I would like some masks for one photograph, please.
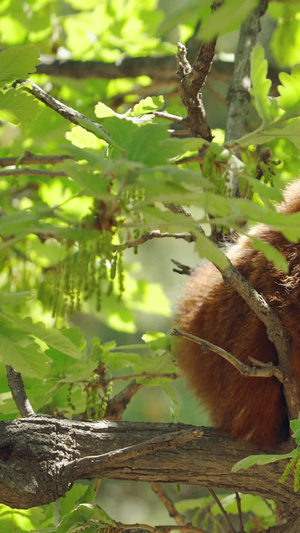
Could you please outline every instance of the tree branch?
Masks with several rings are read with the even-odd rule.
[[[97,61],[61,60],[51,56],[41,55],[41,63],[37,67],[37,73],[46,74],[52,77],[64,77],[78,79],[98,78],[103,79],[134,78],[147,74],[155,82],[159,82],[165,84],[178,83],[178,76],[176,73],[176,63],[174,59],[174,55],[168,56],[162,56],[124,57],[113,63]],[[234,64],[227,61],[221,60],[216,54],[209,77],[211,82],[218,80],[230,84],[232,77]],[[275,67],[269,66],[268,78],[272,81],[274,90],[278,83],[278,76],[279,70]]]
[[[67,120],[75,124],[85,128],[88,131],[94,132],[95,130],[98,131],[102,138],[107,140],[107,143],[111,141],[109,134],[101,125],[101,124],[87,117],[81,113],[66,105],[61,102],[53,97],[32,81],[27,79],[26,81],[31,87],[27,90],[36,97],[40,101],[60,115]]]
[[[214,490],[210,489],[209,488],[209,492],[218,506],[223,516],[228,528],[228,531],[231,533],[235,533],[235,531],[231,522],[229,518],[228,514],[221,503]]]
[[[173,380],[177,379],[180,375],[176,373],[160,373],[142,372],[144,373],[132,374],[128,375],[114,376],[110,378],[104,379],[100,378],[99,382],[101,386],[106,386],[111,382],[120,381],[139,378],[145,378],[150,379],[161,378]],[[91,382],[95,384],[95,381]]]
[[[235,367],[240,373],[244,377],[252,377],[267,378],[275,376],[282,384],[284,380],[282,373],[279,368],[271,364],[263,365],[259,368],[255,367],[251,367],[242,362],[227,351],[201,338],[191,334],[173,328],[172,335],[174,336],[178,336],[192,341],[201,346],[204,352],[212,351],[219,355]]]
[[[65,177],[69,176],[64,172],[62,171],[54,171],[42,169],[20,168],[14,168],[16,169],[0,170],[0,178],[3,177],[7,176],[28,175],[53,178],[58,177]]]
[[[133,379],[123,390],[108,401],[107,407],[105,413],[105,418],[109,418],[115,420],[121,420],[124,412],[128,404],[132,398],[140,389],[143,386],[142,383],[138,383]]]
[[[161,501],[167,510],[169,514],[169,516],[175,520],[178,525],[186,525],[186,521],[184,516],[177,511],[172,501],[163,489],[159,483],[152,482],[151,484],[150,484],[153,491],[158,497]]]
[[[12,396],[19,411],[22,417],[29,417],[35,415],[35,413],[30,403],[25,391],[24,385],[21,374],[15,371],[10,365],[6,365],[8,384],[12,394]]]
[[[189,441],[203,436],[203,432],[196,428],[192,428],[192,429],[177,431],[164,435],[159,435],[149,440],[123,448],[107,452],[103,454],[91,456],[87,456],[70,462],[64,469],[64,476],[68,476],[68,471],[77,471],[81,472],[93,465],[101,466],[101,468],[105,468],[109,467],[116,462],[119,462],[137,458],[141,455],[147,455],[155,452],[161,450],[169,449],[180,446]]]
[[[183,533],[207,533],[207,530],[193,526],[192,524],[182,525],[174,526],[176,525],[160,525],[152,526],[145,524],[123,524],[117,521],[117,528],[110,527],[110,533],[118,533],[122,531],[130,531],[135,532],[140,531],[143,533],[146,531],[153,533],[170,533],[173,531],[180,531]]]
[[[133,248],[142,244],[150,240],[157,238],[167,238],[182,239],[188,242],[193,242],[196,240],[195,236],[190,233],[169,233],[167,232],[161,233],[160,230],[153,230],[142,235],[135,240],[126,242],[118,245],[114,245],[114,250],[120,250],[129,248]]]
[[[48,164],[53,165],[58,164],[63,162],[67,159],[74,160],[73,156],[64,154],[60,155],[36,155],[26,151],[23,156],[13,157],[6,157],[0,158],[0,167],[14,166],[19,165],[44,165]]]
[[[251,85],[250,72],[250,54],[256,42],[258,34],[260,30],[260,19],[266,11],[268,6],[268,0],[259,0],[259,5],[247,18],[241,26],[239,40],[235,57],[233,77],[228,93],[228,111],[225,132],[225,141],[242,138],[244,128],[245,118],[248,108],[250,98],[249,93]],[[237,196],[238,192],[238,175],[233,172],[229,172],[229,186],[232,196]]]
[[[51,502],[64,495],[76,479],[108,478],[151,482],[184,483],[225,490],[232,490],[258,495],[281,502],[290,518],[294,518],[299,511],[300,503],[298,495],[294,493],[292,475],[283,484],[278,482],[286,463],[273,463],[262,467],[256,465],[245,471],[232,472],[232,466],[247,455],[259,453],[259,450],[244,443],[234,442],[219,432],[211,428],[195,428],[181,424],[158,424],[102,421],[98,422],[61,420],[46,416],[36,416],[28,418],[0,422],[0,502],[18,508],[27,508]],[[172,434],[184,431],[193,433],[194,429],[199,436],[199,431],[203,431],[203,435],[172,448]],[[155,443],[151,452],[147,446],[151,447],[151,439],[157,441],[169,436],[170,447],[158,450]],[[116,451],[115,458],[119,454],[120,460],[101,460],[98,465],[92,457],[106,454]],[[133,450],[128,447],[137,445],[139,455],[134,455]],[[141,453],[144,445],[146,454]]]
[[[251,85],[250,74],[250,54],[256,42],[258,33],[260,32],[260,19],[266,11],[268,6],[268,0],[260,0],[258,6],[247,18],[241,26],[239,38],[235,59],[233,77],[228,93],[228,113],[226,127],[226,140],[238,139],[242,136],[243,132],[245,117],[247,112],[249,101],[249,93]]]
[[[208,141],[212,141],[212,136],[211,131],[206,119],[206,115],[202,100],[202,96],[200,90],[203,86],[210,68],[213,58],[216,40],[211,43],[204,43],[192,67],[188,61],[186,56],[187,52],[186,47],[178,42],[179,59],[178,60],[178,72],[181,82],[181,96],[183,103],[187,109],[189,126],[193,135],[197,137],[202,137]]]

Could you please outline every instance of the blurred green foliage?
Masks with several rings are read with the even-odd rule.
[[[214,89],[208,80],[203,96],[210,124],[217,125],[212,143],[197,138],[170,135],[170,124],[155,114],[163,109],[180,117],[185,115],[177,83],[166,79],[152,80],[146,68],[142,75],[114,79],[36,74],[36,67],[50,58],[122,64],[127,58],[169,57],[176,52],[177,41],[210,39],[219,33],[218,54],[234,54],[239,26],[258,2],[252,1],[228,0],[210,16],[210,1],[126,0],[2,0],[0,7],[0,136],[1,158],[16,156],[17,162],[9,166],[11,174],[0,173],[1,216],[0,221],[0,306],[0,384],[1,416],[4,420],[18,416],[6,381],[5,363],[22,373],[29,398],[36,412],[71,417],[82,413],[95,420],[105,415],[108,400],[124,388],[133,374],[143,387],[124,414],[124,420],[207,422],[205,417],[180,381],[169,379],[176,371],[168,329],[171,325],[172,305],[185,281],[169,274],[171,257],[195,264],[204,256],[222,268],[228,263],[222,251],[210,240],[212,216],[217,227],[244,232],[253,224],[264,222],[279,230],[294,242],[300,238],[300,213],[288,217],[274,211],[274,203],[282,200],[281,188],[299,173],[300,123],[299,57],[300,43],[300,13],[298,1],[271,2],[262,26],[272,34],[267,47],[257,44],[251,55],[252,100],[243,138],[224,144],[224,128],[226,83],[217,81]],[[90,504],[94,497],[94,487],[77,484],[59,503],[26,511],[0,506],[0,531],[80,531],[96,531],[95,521],[103,527],[113,526],[123,516],[109,517],[105,511]],[[217,532],[219,508],[202,494],[194,500],[186,499],[176,505],[181,512],[192,513],[193,523]],[[271,505],[264,505],[252,496],[243,495],[242,508],[247,518],[246,532],[273,524],[275,520]],[[28,76],[55,98],[85,115],[74,125],[36,99],[29,90]],[[29,155],[66,155],[70,157],[56,165],[38,165],[44,173],[18,172],[26,167],[21,158]],[[287,270],[283,256],[271,246],[257,240],[253,243],[280,269]],[[231,198],[226,193],[229,170],[238,173],[241,192],[249,188],[245,198]],[[273,166],[262,168],[262,180],[256,180],[258,158],[263,148],[271,148]],[[275,92],[268,74],[269,63],[282,71]],[[191,218],[166,208],[168,203],[183,205],[194,214]],[[228,513],[237,514],[236,503],[228,495],[221,500]],[[172,240],[174,234],[194,235],[194,244]],[[169,236],[144,244],[151,230]],[[201,166],[193,160],[200,152],[205,160]],[[92,126],[88,118],[100,123],[104,130]],[[236,145],[241,148],[241,161],[235,157]],[[181,158],[191,158],[187,163],[178,164]],[[105,499],[107,483],[100,494]]]

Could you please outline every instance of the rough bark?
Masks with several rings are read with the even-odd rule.
[[[300,502],[293,490],[293,480],[289,478],[286,483],[280,485],[279,480],[284,468],[283,461],[262,467],[255,467],[235,473],[231,472],[232,467],[237,461],[249,455],[260,451],[230,440],[212,428],[200,428],[204,433],[199,439],[199,428],[195,428],[195,438],[182,445],[174,446],[167,442],[164,449],[151,449],[147,444],[152,438],[166,440],[168,433],[174,433],[193,428],[182,424],[159,424],[103,421],[99,422],[60,420],[45,416],[36,416],[26,419],[0,422],[0,502],[18,508],[26,508],[49,503],[64,495],[76,479],[92,479],[97,477],[152,482],[191,484],[211,488],[254,494],[281,502],[291,518],[296,518],[299,513]],[[108,453],[145,442],[145,454],[139,449],[136,454],[113,457]],[[99,457],[107,454],[104,460]]]

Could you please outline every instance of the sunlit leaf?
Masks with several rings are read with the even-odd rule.
[[[14,47],[1,51],[0,54],[0,87],[3,87],[7,83],[19,79],[27,78],[29,74],[36,72],[36,65],[40,64],[38,50],[35,46],[29,45],[22,46]]]
[[[230,32],[238,28],[241,23],[245,20],[248,15],[257,5],[257,0],[245,0],[242,2],[239,0],[226,0],[221,6],[213,12],[204,26],[199,30],[199,37],[201,40],[208,41],[219,35]]]
[[[14,124],[22,123],[23,124],[28,124],[34,121],[42,110],[36,99],[31,95],[21,91],[21,90],[10,89],[0,94],[0,119],[7,119]]]
[[[267,75],[268,65],[267,61],[264,56],[264,50],[262,46],[256,43],[256,46],[252,49],[250,59],[251,57],[251,75],[253,90],[255,98],[255,102],[258,113],[262,119],[267,122],[271,119],[270,108],[271,104],[268,98],[269,91],[272,84],[271,80],[267,79]]]
[[[281,95],[278,99],[279,105],[287,111],[299,111],[300,107],[300,66],[296,66],[293,70],[291,74],[282,72],[278,75],[282,85],[278,85],[278,91]]]

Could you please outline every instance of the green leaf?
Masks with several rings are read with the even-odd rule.
[[[298,419],[294,420],[291,420],[290,423],[291,428],[293,431],[293,438],[297,439],[296,440],[297,445],[299,446],[300,442],[300,414],[298,414]]]
[[[98,171],[90,169],[87,165],[82,165],[75,162],[71,162],[69,163],[64,163],[61,167],[74,181],[78,185],[82,188],[85,193],[91,195],[95,197],[100,197],[104,199],[110,185],[109,179],[104,175]]]
[[[267,125],[259,128],[253,132],[244,136],[238,141],[240,146],[259,145],[272,142],[272,141],[286,138],[295,144],[296,148],[300,148],[300,117],[289,118],[288,116],[283,115],[280,119]]]
[[[112,146],[113,146],[117,149],[122,152],[124,151],[122,147],[115,142],[115,140],[105,131],[101,125],[100,123],[98,127],[97,125],[92,123],[88,118],[82,117],[76,117],[76,119],[81,127],[92,133],[99,139],[101,139],[105,141]]]
[[[24,210],[16,213],[10,214],[0,217],[0,231],[3,236],[7,237],[12,235],[16,236],[20,233],[23,236],[25,228],[32,228],[33,225],[38,222],[42,214],[35,212],[31,212]]]
[[[135,367],[141,360],[141,355],[134,353],[116,352],[111,352],[104,354],[103,358],[110,368],[114,370],[122,370],[129,367]]]
[[[29,45],[23,45],[25,46],[12,47],[0,53],[0,87],[3,87],[7,83],[15,81],[17,79],[27,78],[28,74],[36,72],[35,66],[40,63],[38,50],[35,46]]]
[[[142,340],[146,343],[150,343],[153,341],[155,341],[161,338],[165,338],[165,334],[161,332],[155,332],[147,331],[149,332],[145,332],[142,336]]]
[[[161,96],[152,97],[148,96],[147,98],[141,100],[139,103],[134,106],[133,111],[133,116],[137,116],[153,112],[154,111],[162,108],[164,104],[164,100],[163,96],[159,95]]]
[[[282,72],[278,75],[282,85],[278,85],[278,92],[282,95],[278,98],[278,102],[281,107],[287,111],[293,112],[294,111],[299,111],[300,107],[300,65],[297,65],[292,71],[292,73],[290,74]]]
[[[45,355],[38,344],[25,336],[20,334],[20,332],[15,328],[2,323],[1,325],[0,342],[0,361],[5,364],[11,365],[17,371],[25,376],[43,378],[48,374],[49,368],[48,364],[50,360]]]
[[[237,29],[246,18],[251,11],[257,6],[257,0],[226,0],[221,6],[213,12],[204,26],[199,30],[199,39],[206,41],[210,41],[218,35],[230,32]]]
[[[179,24],[183,24],[193,18],[194,18],[196,12],[201,9],[201,13],[202,17],[204,10],[208,12],[211,4],[211,0],[188,0],[179,3],[175,2],[174,3],[170,2],[167,3],[168,10],[167,14],[164,18],[159,27],[157,31],[157,35],[163,35],[170,31],[172,28],[176,27],[176,29]]]
[[[34,297],[34,292],[25,291],[23,292],[13,293],[9,294],[5,293],[0,293],[0,305],[7,306],[11,306],[23,304],[25,303]]]
[[[300,21],[298,0],[282,2],[282,5],[272,5],[270,11],[278,10],[277,21],[277,26],[273,35],[271,43],[271,49],[274,57],[278,64],[284,67],[291,67],[300,62]]]
[[[73,126],[70,132],[66,132],[66,139],[72,142],[73,145],[82,148],[89,148],[93,149],[98,150],[106,146],[106,142],[97,138],[94,134],[88,131],[80,126]]]
[[[68,337],[71,336],[73,331],[75,331],[75,338],[77,341],[77,329],[72,327],[70,331],[63,327],[61,330],[53,328],[48,328],[41,322],[34,323],[31,318],[28,317],[23,319],[14,314],[0,312],[0,316],[8,322],[12,324],[24,332],[31,336],[38,338],[50,347],[52,347],[69,356],[76,359],[79,359],[83,357],[82,351],[78,349],[76,341],[72,342]],[[83,345],[79,346],[82,350]]]
[[[95,107],[95,114],[98,118],[102,119],[103,118],[116,117],[120,119],[125,118],[128,116],[128,112],[123,114],[119,114],[102,102],[98,102],[98,103]]]
[[[268,95],[272,84],[271,80],[267,79],[268,63],[264,55],[264,49],[260,44],[256,44],[254,48],[252,49],[250,57],[251,65],[251,77],[253,90],[255,98],[255,103],[258,114],[262,118],[264,122],[268,122],[271,117],[270,109],[271,105]]]
[[[254,465],[262,466],[281,460],[293,458],[297,450],[294,450],[289,453],[285,454],[266,454],[252,455],[245,458],[235,464],[232,468],[232,472],[234,473],[242,469],[247,469]]]
[[[255,178],[254,178],[248,174],[244,178],[250,183],[251,187],[260,197],[264,199],[265,198],[272,200],[278,203],[282,201],[283,199],[282,190],[265,183],[262,181]]]
[[[65,497],[59,499],[58,504],[59,514],[61,518],[66,515],[72,512],[75,507],[79,504],[84,503],[88,503],[92,500],[95,495],[94,487],[94,483],[92,483],[87,487],[78,483],[77,483],[66,493]],[[86,498],[88,494],[89,499],[86,501],[84,501]]]
[[[264,241],[252,237],[253,248],[261,250],[264,254],[268,260],[273,262],[276,269],[283,272],[288,273],[289,269],[289,265],[287,261],[283,255],[274,247],[270,244]]]
[[[209,239],[203,234],[197,234],[196,241],[196,249],[201,257],[204,257],[208,259],[212,262],[217,266],[222,269],[226,268],[230,264],[226,256],[218,247],[218,246]]]
[[[57,533],[69,533],[81,529],[83,525],[86,529],[89,526],[94,526],[98,522],[105,525],[110,526],[117,527],[116,523],[104,510],[97,506],[85,503],[79,505],[69,513],[65,516],[59,524],[56,530]]]
[[[42,110],[37,100],[31,95],[22,91],[22,89],[14,89],[12,88],[0,94],[0,118],[8,120],[14,124],[29,124],[34,121]]]

